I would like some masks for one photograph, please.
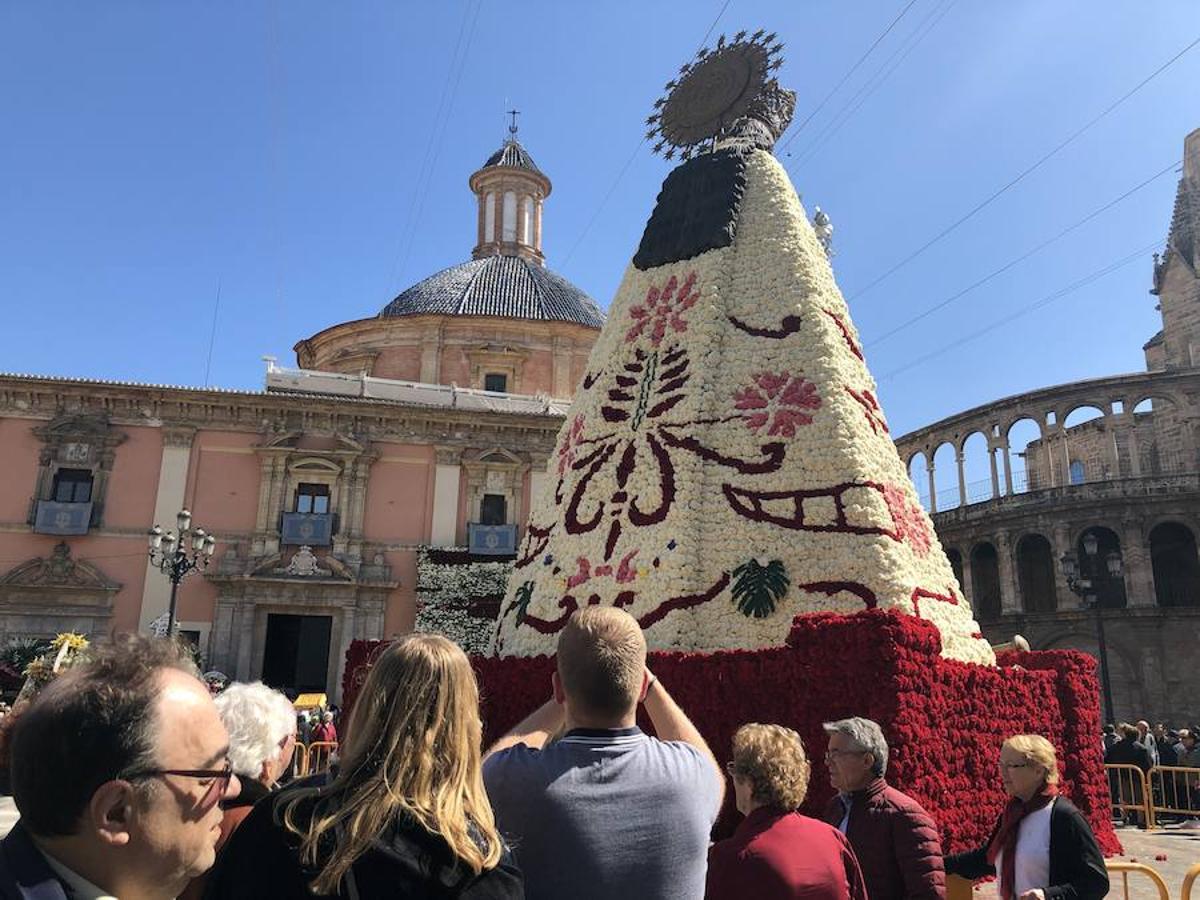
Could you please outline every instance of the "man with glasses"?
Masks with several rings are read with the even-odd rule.
[[[45,900],[165,900],[176,897],[190,879],[212,866],[222,817],[221,800],[237,794],[240,786],[228,760],[228,736],[208,691],[179,646],[168,640],[129,636],[95,648],[88,659],[53,681],[20,716],[12,737],[10,768],[13,795],[22,818],[0,845],[0,899]]]
[[[844,832],[858,858],[871,900],[944,900],[945,880],[941,846],[936,824],[917,801],[892,787],[885,780],[889,747],[877,722],[857,717],[823,724],[829,741],[825,759],[832,785],[838,792],[828,806],[823,820]]]

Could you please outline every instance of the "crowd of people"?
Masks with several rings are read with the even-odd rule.
[[[1104,760],[1106,765],[1135,767],[1146,774],[1156,767],[1200,769],[1200,732],[1197,728],[1170,729],[1161,721],[1152,727],[1146,720],[1135,723],[1108,724],[1103,729]],[[1184,829],[1200,829],[1200,782],[1192,773],[1165,771],[1150,780],[1154,805],[1175,811]],[[1130,770],[1109,769],[1110,794],[1116,802],[1125,806],[1125,819],[1128,824],[1146,826],[1145,815],[1136,808],[1143,803],[1145,791],[1141,778],[1130,777]]]
[[[156,900],[160,898],[488,898],[664,898],[827,898],[837,900],[944,898],[946,874],[997,877],[1003,900],[1104,897],[1109,883],[1099,849],[1084,816],[1057,791],[1058,768],[1052,743],[1037,735],[1013,735],[999,751],[998,778],[1010,798],[983,847],[944,857],[936,823],[917,801],[887,783],[888,743],[880,725],[860,717],[825,723],[824,761],[836,794],[819,819],[800,814],[813,768],[799,734],[778,724],[747,723],[736,731],[725,768],[646,661],[646,641],[636,621],[621,609],[595,606],[576,612],[560,634],[548,699],[484,752],[477,681],[464,651],[440,635],[412,634],[388,646],[371,668],[346,723],[335,767],[279,788],[301,727],[287,698],[260,684],[235,684],[213,699],[174,642],[130,636],[96,648],[89,660],[59,677],[14,719],[7,753],[12,789],[21,819],[0,845],[0,898]],[[729,786],[742,819],[731,837],[713,844],[709,838]],[[639,707],[653,724],[653,738],[636,727]]]

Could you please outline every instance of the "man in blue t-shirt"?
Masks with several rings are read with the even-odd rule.
[[[663,686],[646,668],[646,641],[639,625],[629,614],[614,607],[590,606],[574,614],[558,637],[557,668],[552,677],[553,696],[497,742],[486,754],[482,772],[500,832],[510,841],[525,876],[528,900],[608,900],[699,900],[703,897],[709,834],[723,799],[724,778],[706,742]],[[643,704],[658,738],[647,737],[635,724],[638,703]]]

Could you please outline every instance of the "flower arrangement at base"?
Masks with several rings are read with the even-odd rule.
[[[466,550],[424,547],[418,550],[416,595],[417,607],[415,630],[441,634],[456,642],[469,654],[486,652],[491,639],[500,605],[512,567],[511,561],[470,555]]]
[[[48,649],[27,664],[23,672],[25,680],[17,699],[22,700],[30,699],[57,676],[85,657],[89,642],[85,636],[71,632],[59,633],[51,642]]]
[[[783,647],[706,652],[652,651],[650,664],[723,763],[727,759],[732,735],[739,725],[753,721],[784,724],[802,735],[813,769],[805,812],[818,815],[832,794],[821,756],[826,740],[821,723],[858,714],[879,721],[890,743],[888,781],[920,801],[938,822],[947,853],[981,845],[1005,802],[995,763],[1001,742],[1015,733],[1042,733],[1056,746],[1062,770],[1062,789],[1088,818],[1106,855],[1121,852],[1110,818],[1107,781],[1100,751],[1100,711],[1095,659],[1081,652],[1061,650],[1002,655],[997,667],[944,658],[939,631],[933,623],[894,611],[870,610],[848,615],[827,613],[796,616]],[[472,657],[481,685],[486,742],[496,738],[547,699],[554,658],[541,655],[530,657]],[[346,660],[342,705],[349,710],[371,660],[387,642],[355,641]],[[730,802],[717,829],[726,834],[737,819]]]

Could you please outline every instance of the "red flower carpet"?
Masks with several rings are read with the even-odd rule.
[[[784,724],[800,732],[814,769],[804,812],[818,816],[832,793],[821,757],[826,743],[822,722],[857,715],[879,721],[890,743],[888,782],[917,798],[939,823],[946,853],[982,845],[1005,802],[996,762],[1001,741],[1015,733],[1039,733],[1051,739],[1059,753],[1062,789],[1087,817],[1106,856],[1121,852],[1112,824],[1099,738],[1101,733],[1096,665],[1091,656],[1071,650],[1002,654],[997,668],[943,659],[937,627],[924,620],[890,611],[869,610],[851,615],[815,614],[796,616],[786,647],[706,653],[653,652],[649,665],[696,724],[722,762],[728,758],[731,737],[738,726],[753,721]],[[550,696],[551,657],[472,658],[481,683],[486,741],[496,738]],[[349,709],[372,657],[386,642],[354,641],[347,656],[343,687],[343,704]],[[731,792],[717,829],[719,837],[729,833],[736,821]]]

